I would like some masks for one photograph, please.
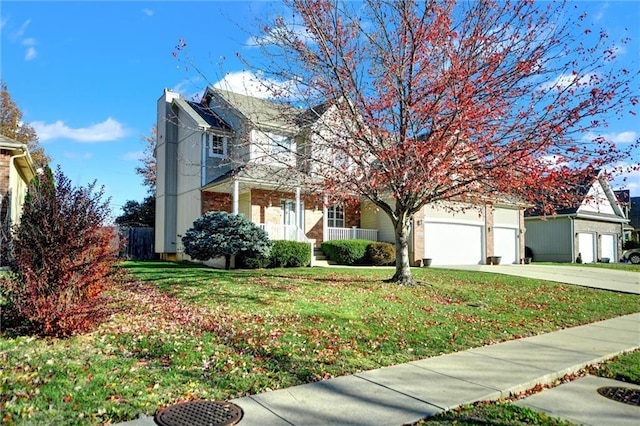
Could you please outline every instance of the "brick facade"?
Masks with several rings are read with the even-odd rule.
[[[485,230],[486,236],[485,240],[486,260],[486,264],[492,264],[490,257],[494,256],[495,245],[494,247],[494,209],[492,205],[486,203],[484,216],[485,218]]]
[[[232,213],[232,198],[230,194],[222,193],[217,193],[213,192],[203,191],[201,198],[201,213],[204,214],[208,212],[215,211],[223,211],[228,213]]]
[[[0,150],[0,194],[7,194],[9,191],[10,169],[10,163],[11,153],[6,150]]]

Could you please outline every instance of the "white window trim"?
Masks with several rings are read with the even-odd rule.
[[[228,140],[227,136],[206,132],[203,135],[203,143],[207,148],[208,156],[214,158],[226,158],[228,150]],[[214,138],[221,138],[222,142],[222,153],[218,153],[214,152],[213,148],[213,144]]]
[[[344,206],[335,204],[327,207],[327,226],[331,228],[344,228],[346,223]],[[341,217],[338,217],[338,209],[340,209]],[[342,226],[337,226],[339,220],[342,224]],[[333,222],[332,224],[329,222]]]

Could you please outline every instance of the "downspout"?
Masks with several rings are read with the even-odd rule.
[[[576,256],[575,251],[575,233],[574,228],[575,230],[574,222],[575,218],[573,216],[569,216],[570,222],[570,228],[571,248],[571,263],[575,263]]]

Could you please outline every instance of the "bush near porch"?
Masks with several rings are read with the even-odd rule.
[[[237,263],[240,268],[254,269],[257,268],[294,267],[298,267],[309,266],[311,261],[311,252],[309,244],[305,242],[290,241],[284,240],[273,240],[269,256],[255,255],[242,255],[236,258]]]
[[[395,248],[392,244],[384,242],[375,242],[367,240],[334,240],[322,242],[321,249],[328,259],[338,264],[347,265],[374,265],[376,266],[387,265],[395,261]]]

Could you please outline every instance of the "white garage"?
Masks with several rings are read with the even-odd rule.
[[[586,233],[582,232],[578,234],[578,251],[582,258],[582,263],[592,263],[596,260],[595,249],[595,233]]]
[[[495,256],[501,256],[501,264],[510,264],[519,263],[518,248],[518,239],[517,241],[518,230],[513,228],[503,227],[494,227],[494,252]]]
[[[432,258],[432,265],[452,265],[475,264],[482,264],[484,259],[484,227],[482,222],[474,223],[457,223],[430,221],[425,223],[424,236],[425,234],[425,258]]]

